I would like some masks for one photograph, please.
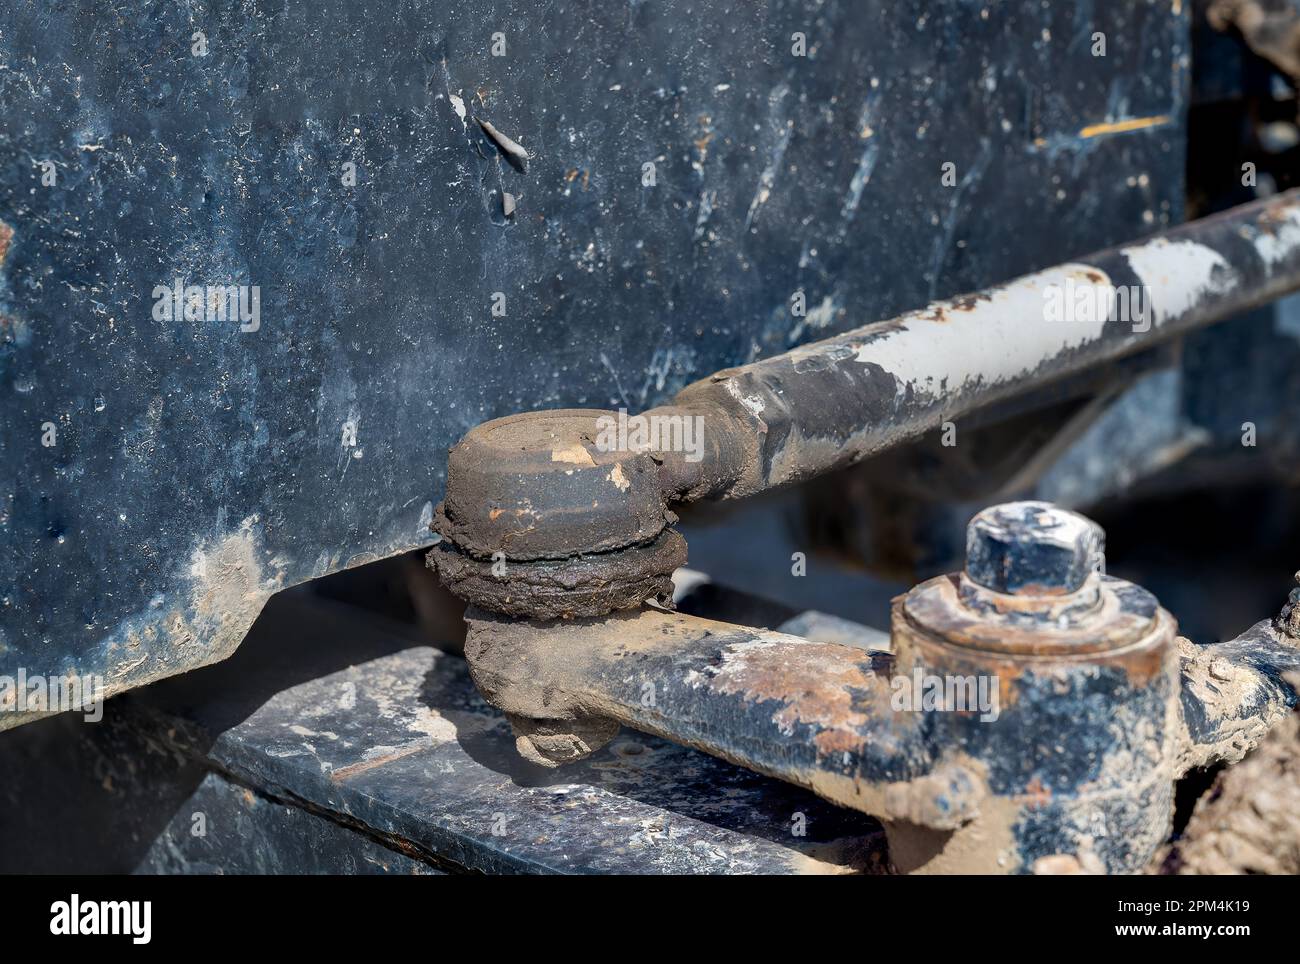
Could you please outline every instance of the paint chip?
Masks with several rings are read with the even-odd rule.
[[[526,173],[528,163],[530,156],[526,149],[509,137],[502,133],[489,122],[481,118],[476,118],[477,122],[486,134],[506,157],[508,161],[522,173]]]
[[[560,462],[584,466],[592,466],[596,464],[591,455],[581,443],[575,442],[571,447],[552,450],[551,457],[551,462]]]

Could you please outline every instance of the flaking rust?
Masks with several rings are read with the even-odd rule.
[[[433,528],[448,541],[429,560],[456,592],[489,612],[470,611],[466,653],[474,680],[487,700],[508,713],[525,757],[557,764],[584,757],[626,724],[782,779],[884,820],[901,869],[1057,872],[1068,868],[1128,872],[1142,868],[1171,827],[1173,780],[1188,766],[1241,753],[1295,697],[1283,684],[1219,687],[1252,672],[1268,682],[1294,658],[1283,627],[1215,650],[1224,663],[1215,682],[1214,660],[1179,659],[1174,620],[1145,589],[1104,575],[1101,530],[1086,519],[1042,503],[997,506],[998,525],[978,515],[968,531],[968,571],[924,582],[897,602],[892,623],[892,654],[874,654],[641,608],[647,598],[663,600],[677,556],[672,504],[709,497],[739,498],[843,468],[966,411],[1099,364],[1294,289],[1300,282],[1300,229],[1292,231],[1296,193],[1253,204],[1121,247],[702,379],[638,418],[701,416],[707,425],[701,459],[689,462],[666,451],[604,451],[593,443],[600,411],[534,412],[484,423],[451,452],[446,499],[434,514]],[[1077,326],[1041,326],[1048,287],[1135,281],[1150,291],[1156,313],[1140,330],[1093,319]],[[996,682],[997,713],[962,706],[903,708],[890,699],[892,683],[913,674]],[[482,120],[483,132],[513,164],[526,162],[527,151]]]
[[[1192,765],[1240,757],[1296,702],[1293,690],[1276,677],[1300,663],[1292,628],[1295,602],[1236,641],[1200,648],[1177,644],[1174,619],[1142,588],[1104,575],[1103,534],[1086,519],[1040,502],[996,507],[997,526],[978,515],[968,530],[969,570],[925,582],[895,601],[890,651],[869,651],[640,607],[599,618],[523,621],[471,608],[465,650],[472,677],[487,701],[507,713],[523,757],[551,767],[582,759],[614,738],[621,724],[651,733],[811,790],[831,802],[877,816],[885,825],[894,866],[907,872],[1121,873],[1142,870],[1169,834],[1175,779]],[[898,702],[898,684],[916,678],[993,683],[996,706],[970,706],[946,697],[931,707]],[[575,570],[572,583],[580,592],[591,576]]]
[[[924,583],[896,603],[891,652],[868,651],[648,609],[570,622],[522,622],[471,609],[465,650],[473,678],[487,700],[508,714],[524,757],[555,765],[583,758],[614,737],[619,725],[632,726],[810,789],[826,799],[884,820],[897,867],[907,871],[1047,871],[1068,865],[1122,872],[1141,868],[1169,831],[1179,731],[1179,668],[1172,619],[1141,589],[1100,574],[1100,534],[1090,522],[1043,504],[1002,507],[1011,526],[971,527],[971,540],[994,539],[1004,550],[976,551],[973,574],[1019,591],[998,593],[963,574]],[[916,676],[995,681],[999,706],[912,705],[897,702],[898,686]]]
[[[753,639],[733,644],[722,650],[720,665],[708,668],[708,678],[699,682],[716,694],[737,696],[747,702],[769,702],[779,707],[771,717],[781,730],[792,732],[799,726],[814,727],[816,747],[824,754],[855,752],[861,748],[860,728],[868,724],[874,708],[884,705],[880,691],[888,682],[876,674],[872,664],[845,660],[842,646],[811,642],[792,647],[779,635],[758,634]]]
[[[973,818],[985,791],[979,762],[948,753],[932,758],[920,740],[920,716],[899,717],[889,709],[888,655],[648,609],[598,620],[557,623],[520,623],[471,610],[465,652],[474,679],[486,699],[509,714],[526,756],[573,759],[595,750],[623,723],[810,789],[831,802],[875,815],[905,819],[949,831]]]

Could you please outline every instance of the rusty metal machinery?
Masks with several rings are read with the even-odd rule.
[[[947,301],[739,368],[725,370],[686,387],[671,404],[632,417],[665,427],[660,440],[602,445],[601,430],[626,413],[575,410],[526,413],[491,421],[473,430],[449,453],[447,490],[431,527],[446,540],[434,552],[434,564],[452,591],[489,610],[522,617],[590,616],[634,606],[665,591],[667,578],[685,557],[672,531],[671,503],[744,497],[843,468],[967,412],[1168,340],[1189,330],[1274,299],[1300,287],[1300,192],[1290,192],[980,292]],[[1106,307],[1088,319],[1048,321],[1044,316],[1045,293],[1079,286],[1111,293]],[[1142,317],[1120,310],[1120,291],[1142,291]],[[700,444],[689,454],[679,442],[693,430]],[[492,571],[510,565],[508,580]]]
[[[190,6],[14,0],[0,24],[0,382],[7,397],[0,456],[0,727],[2,869],[443,873],[1131,873],[1150,869],[1213,771],[1300,725],[1300,588],[1276,616],[1238,630],[1267,607],[1265,536],[1233,546],[1231,570],[1202,591],[1192,563],[1136,565],[1126,539],[1176,554],[1145,516],[1157,495],[1215,499],[1268,485],[1261,520],[1300,519],[1300,251],[1299,0],[1073,5],[1033,1],[848,4],[798,0],[743,9],[677,0],[624,5],[330,0]],[[776,543],[777,504],[795,517],[789,542],[825,567],[794,583]],[[709,606],[686,590],[689,533],[696,566],[746,604]],[[720,553],[694,525],[723,518]],[[197,811],[213,816],[211,838],[191,833]],[[1212,519],[1236,536],[1235,506]]]
[[[925,581],[895,603],[889,651],[868,651],[686,617],[667,611],[672,573],[686,558],[670,505],[705,498],[739,498],[841,468],[959,414],[1141,349],[1300,287],[1300,195],[1291,193],[757,363],[718,373],[683,390],[672,405],[632,417],[700,433],[691,460],[665,435],[637,445],[601,436],[623,413],[568,411],[526,413],[486,423],[470,432],[450,453],[447,493],[431,524],[440,537],[428,565],[471,605],[465,653],[482,694],[508,714],[524,757],[549,766],[581,759],[609,741],[624,724],[694,746],[883,819],[896,867],[920,871],[1134,871],[1146,864],[1169,831],[1174,780],[1194,764],[1241,755],[1296,699],[1279,674],[1300,664],[1289,621],[1262,623],[1242,638],[1204,651],[1178,644],[1173,618],[1142,588],[1105,575],[1101,529],[1083,517],[1039,502],[1010,503],[981,513],[969,525],[966,572]],[[1150,301],[1141,325],[1112,309],[1085,324],[1043,319],[1044,290],[1076,282],[1110,290],[1139,286]],[[953,680],[974,700],[983,688],[985,708],[953,705]],[[899,709],[898,695],[910,685],[917,705]]]
[[[829,800],[882,818],[897,868],[925,872],[1134,871],[1145,865],[1169,831],[1174,780],[1192,766],[1242,756],[1296,700],[1279,673],[1300,666],[1300,649],[1284,624],[1261,623],[1240,639],[1202,650],[1176,639],[1173,619],[1145,589],[1104,575],[1099,530],[1085,518],[1039,503],[1013,503],[992,509],[971,521],[967,572],[929,580],[895,602],[889,650],[868,651],[645,608],[597,619],[533,622],[471,610],[465,651],[473,678],[488,700],[508,713],[524,757],[551,766],[582,759],[614,737],[620,724],[663,736],[813,790]]]

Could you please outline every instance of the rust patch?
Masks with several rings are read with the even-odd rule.
[[[951,646],[999,657],[1111,658],[1122,663],[1135,675],[1146,679],[1162,670],[1164,644],[1172,639],[1172,622],[1161,610],[1154,617],[1126,610],[1112,592],[1102,592],[1098,606],[1059,623],[1055,609],[1048,613],[1053,618],[1036,621],[1015,618],[1022,610],[1029,614],[1046,599],[1058,599],[1064,607],[1072,597],[1005,597],[987,611],[973,610],[961,602],[957,576],[945,575],[926,581],[901,598],[901,621]]]
[[[1079,133],[1080,137],[1085,139],[1105,135],[1124,133],[1145,129],[1165,124],[1170,121],[1170,115],[1159,115],[1143,118],[1132,118],[1111,122],[1104,122],[1084,127]]]
[[[711,116],[700,114],[697,120],[702,132],[700,137],[693,142],[699,156],[699,163],[703,164],[707,158],[710,143],[716,134],[711,125]]]
[[[331,782],[340,783],[360,773],[366,772],[429,748],[434,744],[430,741],[411,744],[384,755],[336,769],[330,775]]]
[[[526,507],[511,509],[497,507],[490,510],[488,514],[490,520],[494,521],[504,514],[508,513],[519,519],[523,519],[525,517],[536,518],[536,515],[531,508]]]
[[[1262,211],[1256,220],[1256,226],[1264,233],[1275,236],[1277,227],[1290,224],[1297,210],[1300,210],[1300,200],[1295,200],[1287,203],[1271,205]]]
[[[724,695],[740,695],[747,701],[775,701],[782,705],[772,717],[783,733],[791,734],[799,723],[819,728],[813,740],[820,753],[852,752],[861,749],[862,738],[859,728],[867,724],[870,718],[854,705],[853,691],[862,692],[878,685],[875,675],[860,664],[844,661],[844,647],[810,642],[792,647],[787,640],[768,639],[760,635],[756,640],[734,644],[723,651],[723,662],[708,684],[710,691]]]
[[[938,323],[946,323],[950,321],[946,307],[940,303],[929,307],[918,312],[915,316],[917,320]]]
[[[982,294],[976,293],[952,299],[948,303],[952,310],[964,312],[971,312],[982,303],[991,301],[991,298],[986,294]]]
[[[3,269],[14,234],[13,228],[5,222],[0,219],[0,269]]]

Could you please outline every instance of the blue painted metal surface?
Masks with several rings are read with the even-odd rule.
[[[442,486],[446,446],[483,419],[537,407],[653,405],[705,373],[1024,272],[1181,220],[1188,22],[1169,5],[925,4],[780,2],[758,9],[670,0],[623,5],[329,0],[158,2],[154,0],[10,0],[0,13],[0,671],[99,676],[111,693],[228,656],[272,592],[316,576],[422,544]],[[158,293],[175,284],[258,287],[257,321],[169,318]],[[507,162],[478,119],[523,145],[532,157],[525,173]],[[1092,56],[1091,35],[1106,32],[1107,56]],[[791,314],[794,293],[806,298],[806,315]]]

